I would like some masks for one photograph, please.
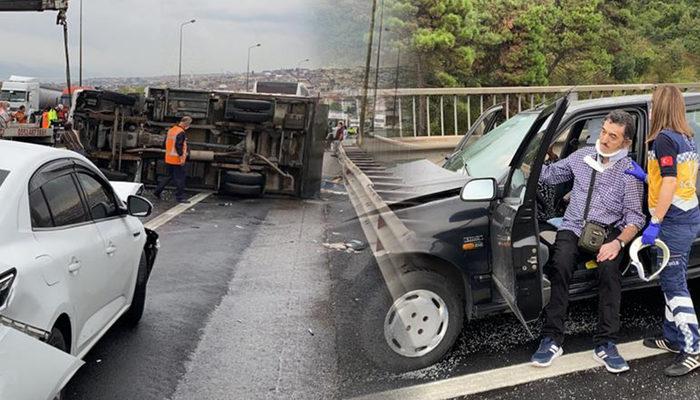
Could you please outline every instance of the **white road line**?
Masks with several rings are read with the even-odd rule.
[[[178,215],[182,213],[191,207],[205,199],[214,192],[204,192],[198,194],[194,196],[189,199],[189,203],[182,203],[178,204],[166,211],[144,224],[145,227],[152,230],[156,230],[158,228],[171,220]]]
[[[526,363],[461,376],[439,381],[372,394],[355,398],[352,400],[367,400],[376,399],[389,400],[393,399],[400,400],[439,400],[475,394],[523,384],[539,380],[602,367],[592,356],[592,350],[577,353],[567,354],[554,360],[551,366],[546,368],[538,368]],[[641,341],[619,344],[617,347],[621,354],[627,361],[645,358],[665,353],[663,350],[651,349],[643,346]]]

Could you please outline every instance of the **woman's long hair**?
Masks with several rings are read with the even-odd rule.
[[[680,90],[675,85],[660,85],[654,91],[652,97],[651,124],[651,128],[648,135],[647,142],[653,141],[662,129],[669,129],[685,135],[690,138],[694,137],[694,133],[687,122],[686,115],[685,101]]]

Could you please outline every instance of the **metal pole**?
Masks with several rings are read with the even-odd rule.
[[[456,95],[453,98],[454,123],[454,129],[455,135],[458,135],[458,128],[457,109],[458,99]]]
[[[431,129],[430,110],[430,97],[428,96],[426,96],[426,103],[427,127],[427,136],[431,137]]]
[[[401,99],[399,96],[398,101],[398,117],[399,129],[400,137],[403,137],[403,131],[402,118],[402,114]]]
[[[82,86],[83,66],[83,0],[80,0],[79,7],[79,86]],[[70,88],[69,90],[69,97],[70,95]]]
[[[416,104],[416,99],[414,95],[412,98],[412,107],[413,127],[413,137],[417,136],[417,123]]]
[[[364,133],[364,124],[366,116],[367,100],[369,81],[369,73],[371,61],[371,56],[375,21],[375,17],[377,4],[377,0],[372,0],[372,9],[371,13],[368,46],[366,58],[364,78],[363,81],[363,89],[362,102],[360,114],[360,127],[358,135],[358,144],[362,145]]]
[[[440,116],[441,132],[441,136],[444,136],[445,133],[444,128],[444,96],[440,96]]]
[[[468,129],[471,129],[471,111],[470,96],[467,96],[467,111],[468,125],[467,123]]]
[[[181,77],[182,63],[182,59],[183,29],[185,25],[190,24],[196,22],[196,21],[197,20],[194,19],[181,23],[180,28],[179,55],[179,59],[178,78],[178,87],[181,87]]]
[[[506,102],[505,100],[506,106],[506,119],[510,118],[509,117],[509,96],[510,95],[506,94]]]
[[[250,64],[250,58],[251,50],[256,47],[260,47],[261,45],[262,44],[258,43],[248,47],[247,65],[246,76],[246,92],[250,91],[249,90],[249,84]]]
[[[374,123],[376,115],[377,103],[378,84],[380,63],[382,35],[383,27],[384,0],[381,0],[379,28],[377,54],[376,58],[375,77],[373,104],[372,121],[371,126],[374,131]]]

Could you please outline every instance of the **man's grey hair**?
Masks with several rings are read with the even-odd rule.
[[[618,125],[624,126],[624,135],[625,139],[633,140],[635,132],[635,121],[632,115],[625,111],[621,110],[614,110],[606,115],[605,119],[611,123]]]
[[[180,123],[182,125],[190,125],[192,122],[193,121],[191,117],[189,116],[185,116],[181,118]]]

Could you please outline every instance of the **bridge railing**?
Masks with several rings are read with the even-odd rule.
[[[381,159],[396,160],[413,159],[417,157],[440,160],[454,148],[460,136],[470,129],[484,111],[494,105],[503,104],[506,119],[522,111],[553,100],[562,94],[570,91],[573,97],[580,100],[616,96],[651,93],[658,84],[623,84],[613,85],[551,86],[531,87],[451,88],[406,88],[378,90],[374,105],[374,93],[370,92],[368,100],[368,120],[364,124],[370,125],[361,144],[364,150],[373,153]],[[682,91],[700,91],[700,83],[676,84]],[[359,110],[360,94],[354,90],[335,94],[346,99],[353,98],[357,100]],[[472,139],[479,136],[478,131]],[[374,124],[370,123],[374,117]]]

